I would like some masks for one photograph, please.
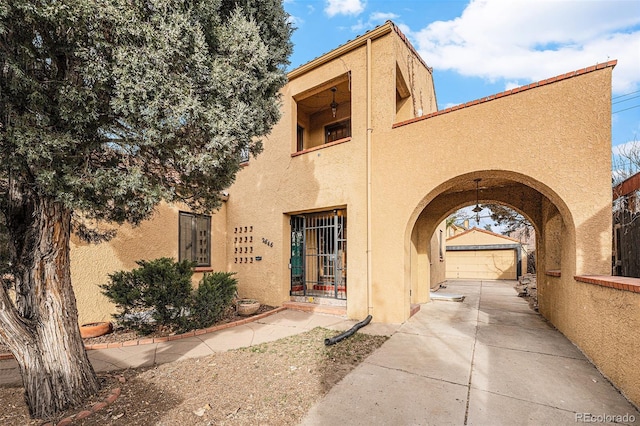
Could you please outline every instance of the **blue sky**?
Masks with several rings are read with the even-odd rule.
[[[284,0],[284,6],[297,30],[293,34],[294,49],[290,69],[295,68],[339,46],[388,20],[394,21],[408,38],[429,66],[433,67],[438,106],[441,109],[606,61],[617,59],[618,63],[613,72],[612,107],[612,143],[616,148],[640,140],[640,0],[477,0],[471,1],[421,0]]]

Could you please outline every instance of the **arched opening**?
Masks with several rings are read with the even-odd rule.
[[[445,281],[443,265],[434,267],[435,262],[447,260],[441,259],[438,239],[445,220],[451,213],[463,207],[474,204],[478,201],[483,204],[495,203],[507,206],[527,218],[534,228],[536,235],[536,269],[538,277],[538,293],[540,310],[544,315],[553,305],[556,293],[563,289],[553,288],[545,278],[548,271],[563,272],[569,274],[575,273],[575,230],[572,217],[565,203],[556,193],[540,182],[518,173],[500,170],[483,170],[461,175],[442,183],[425,196],[414,211],[408,224],[406,233],[407,255],[405,259],[409,271],[408,283],[411,304],[428,303],[430,290]],[[479,188],[476,199],[476,179],[480,179]]]
[[[529,273],[535,273],[535,229],[526,217],[505,205],[496,203],[484,204],[476,203],[458,210],[446,218],[446,237],[444,246],[446,257],[446,279],[490,279],[519,280]]]

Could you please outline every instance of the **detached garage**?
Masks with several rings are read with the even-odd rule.
[[[477,228],[473,228],[447,239],[446,254],[446,279],[488,279],[517,280],[522,274],[522,268],[523,260],[521,243],[517,240],[485,230]]]

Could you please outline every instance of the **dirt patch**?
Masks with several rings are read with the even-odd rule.
[[[316,401],[324,395],[350,371],[360,363],[374,350],[381,346],[388,337],[367,335],[359,333],[333,346],[324,347],[324,339],[339,332],[317,328],[308,332],[273,342],[217,354],[206,357],[161,365],[152,368],[134,369],[102,376],[103,386],[101,393],[84,407],[62,414],[56,421],[79,412],[104,398],[115,387],[121,387],[121,395],[113,404],[73,424],[88,425],[148,425],[152,424],[175,425],[232,425],[244,424],[289,425],[297,424]],[[43,420],[30,420],[20,387],[0,388],[0,425],[39,425]]]

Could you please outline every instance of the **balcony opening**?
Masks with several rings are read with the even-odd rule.
[[[351,89],[350,72],[341,76],[294,96],[297,108],[296,139],[296,153],[351,137]]]

